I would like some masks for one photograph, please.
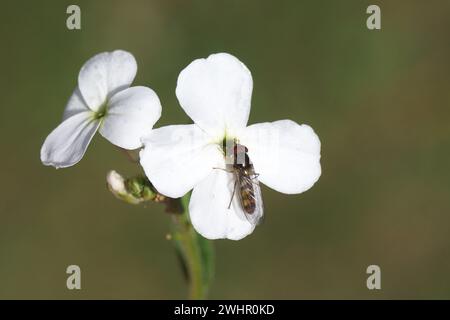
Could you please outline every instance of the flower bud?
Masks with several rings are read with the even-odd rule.
[[[113,170],[111,170],[107,175],[107,183],[109,188],[111,192],[119,194],[125,194],[126,192],[125,186],[124,179],[120,174]]]
[[[120,174],[113,170],[107,173],[107,182],[108,188],[111,192],[115,196],[119,199],[132,204],[138,204],[142,202],[155,200],[156,196],[156,192],[153,189],[153,187],[150,182],[146,177],[141,177],[141,176],[125,179]]]

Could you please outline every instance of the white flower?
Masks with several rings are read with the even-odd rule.
[[[65,109],[62,122],[46,139],[41,149],[41,160],[43,164],[61,168],[72,166],[81,160],[95,132],[99,130],[100,134],[114,144],[125,149],[136,149],[142,146],[141,141],[142,136],[149,133],[161,114],[161,107],[159,99],[154,91],[146,87],[129,87],[136,75],[137,65],[133,56],[128,52],[117,50],[118,51],[100,53],[88,60],[81,69],[78,76],[78,85],[69,100]]]
[[[247,220],[237,196],[233,198],[232,206],[228,208],[235,180],[233,174],[216,168],[227,168],[222,147],[224,140],[238,139],[239,143],[247,147],[249,156],[260,181],[273,189],[283,193],[291,194],[300,193],[310,188],[318,179],[321,173],[320,158],[320,141],[310,126],[300,125],[290,120],[284,120],[247,126],[250,109],[252,88],[252,79],[250,71],[234,56],[224,53],[210,55],[207,59],[196,59],[180,73],[177,84],[176,93],[179,103],[195,124],[167,126],[154,130],[143,139],[144,147],[140,154],[141,162],[147,176],[159,192],[167,196],[175,198],[180,197],[193,189],[189,206],[191,221],[196,230],[205,237],[211,239],[226,238],[236,240],[243,238],[252,232],[255,226]]]

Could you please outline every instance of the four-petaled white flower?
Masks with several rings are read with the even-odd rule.
[[[99,130],[101,135],[117,146],[129,150],[141,147],[141,137],[149,133],[161,114],[161,105],[158,97],[154,91],[149,88],[140,86],[130,87],[137,70],[137,65],[133,56],[128,52],[117,50],[118,51],[100,53],[88,60],[81,69],[78,76],[78,85],[69,100],[63,115],[63,121],[46,139],[41,149],[41,161],[46,165],[51,165],[57,168],[69,167],[81,160],[95,132]]]
[[[176,93],[179,103],[194,123],[190,125],[173,125],[156,129],[143,138],[144,148],[140,153],[140,160],[147,176],[160,193],[173,198],[181,197],[193,189],[189,206],[190,217],[193,225],[200,234],[209,239],[226,238],[236,240],[243,238],[252,232],[255,226],[247,220],[236,195],[229,209],[229,203],[232,196],[234,181],[233,174],[216,168],[226,168],[223,146],[223,141],[236,140],[248,148],[248,153],[260,181],[274,190],[289,194],[300,193],[310,188],[318,179],[321,173],[320,158],[320,140],[309,125],[300,125],[290,120],[284,120],[247,126],[249,116],[253,83],[251,74],[244,64],[230,54],[220,53],[211,55],[206,59],[195,60],[180,73],[177,84]]]

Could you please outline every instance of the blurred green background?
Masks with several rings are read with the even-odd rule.
[[[210,298],[300,299],[309,298],[450,298],[450,123],[449,56],[450,2],[445,0],[425,1],[259,1],[255,0],[201,1],[47,1],[1,1],[0,102],[1,179],[0,185],[0,298],[106,298],[173,299],[186,297],[186,289],[172,244],[164,238],[169,229],[169,218],[160,205],[132,206],[116,200],[105,188],[105,175],[111,168],[130,176],[138,171],[120,152],[99,135],[95,137],[82,161],[74,167],[58,171],[40,164],[39,152],[44,139],[59,123],[66,102],[76,84],[79,69],[86,60],[97,53],[121,48],[133,52],[138,62],[136,84],[149,86],[157,92],[163,104],[163,116],[157,126],[190,121],[179,106],[174,92],[178,73],[194,59],[224,51],[236,55],[253,72],[254,86],[250,123],[289,118],[313,126],[322,141],[322,177],[312,189],[302,195],[288,196],[263,188],[267,221],[242,241],[216,241],[216,277]],[[67,291],[65,268],[75,263],[82,268],[82,291]],[[369,31],[366,27],[366,9],[369,4],[379,4],[382,12],[382,31]],[[373,263],[382,268],[382,291],[369,291],[366,287],[366,267]],[[82,30],[72,31],[66,29],[66,6],[75,3],[81,7]]]

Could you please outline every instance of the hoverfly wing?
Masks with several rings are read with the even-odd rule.
[[[252,178],[254,188],[254,192],[256,204],[256,208],[253,214],[252,213],[252,218],[255,222],[255,226],[261,223],[264,219],[264,212],[262,196],[260,185],[258,180],[256,176]]]
[[[258,225],[262,220],[264,212],[263,208],[263,204],[260,186],[256,175],[245,176],[243,175],[236,175],[239,183],[242,186],[251,186],[252,192],[246,194],[246,196],[250,198],[249,200],[254,203],[254,209],[252,212],[248,212],[243,205],[242,206],[243,211],[248,221],[254,226]],[[241,192],[238,192],[239,194],[241,204],[245,203]]]

